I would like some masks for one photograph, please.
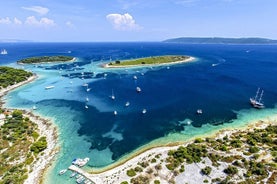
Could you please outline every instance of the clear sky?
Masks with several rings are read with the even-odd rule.
[[[107,41],[159,41],[170,38],[181,37],[262,37],[266,38],[277,39],[277,0],[1,0],[0,11],[0,39],[14,39],[38,41],[65,41],[69,42],[84,41],[90,42]]]

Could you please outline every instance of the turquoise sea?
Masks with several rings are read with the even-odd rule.
[[[0,48],[4,48],[8,51],[8,55],[0,55],[0,65],[6,65],[21,68],[35,72],[39,75],[39,79],[27,85],[21,87],[9,93],[6,97],[6,107],[31,109],[35,105],[38,109],[34,112],[51,119],[59,129],[59,145],[61,149],[52,166],[47,172],[45,183],[76,183],[73,179],[69,178],[70,172],[58,177],[58,171],[69,166],[74,158],[90,157],[90,161],[84,169],[101,168],[127,157],[136,150],[147,147],[178,141],[184,141],[196,136],[210,134],[216,130],[233,127],[241,127],[252,121],[276,115],[277,111],[277,45],[265,45],[185,44],[136,42],[138,43],[0,43]],[[195,62],[167,66],[149,67],[140,67],[124,69],[102,69],[101,64],[116,60],[122,60],[134,58],[149,57],[158,55],[189,55],[196,58]],[[78,58],[75,62],[65,63],[30,65],[17,65],[16,61],[22,58],[46,55],[69,55]],[[263,102],[267,105],[265,109],[259,110],[252,108],[249,103],[249,97],[254,96],[258,87],[264,90]],[[197,109],[203,109],[203,115],[196,115]],[[143,90],[140,94],[136,92],[137,85]],[[56,86],[46,91],[45,86]],[[110,98],[111,94],[115,94],[115,101]],[[131,102],[129,106],[124,106],[127,101]],[[142,114],[143,109],[147,109],[147,113]],[[133,80],[136,75],[138,80]],[[116,110],[118,115],[113,115]]]

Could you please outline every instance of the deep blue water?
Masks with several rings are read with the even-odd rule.
[[[78,112],[78,117],[74,117],[69,125],[58,124],[61,129],[65,126],[72,126],[76,123],[80,125],[76,130],[79,137],[89,144],[90,150],[100,150],[110,149],[113,161],[144,144],[173,132],[186,131],[186,127],[180,122],[190,118],[194,127],[200,127],[204,124],[216,125],[229,122],[237,117],[236,112],[242,109],[250,109],[249,98],[255,94],[258,87],[263,88],[265,92],[263,100],[267,108],[273,108],[277,101],[277,45],[193,45],[165,43],[19,43],[7,44],[1,43],[0,48],[4,48],[10,53],[6,55],[0,55],[0,65],[14,65],[15,61],[26,57],[48,55],[71,55],[79,58],[78,62],[69,64],[63,64],[31,66],[27,68],[39,73],[47,74],[47,79],[35,83],[14,94],[18,94],[17,100],[11,100],[11,106],[31,107],[34,102],[38,106],[58,109],[66,106],[73,112]],[[157,55],[190,55],[196,57],[198,61],[185,64],[149,68],[122,69],[102,69],[98,67],[99,63],[117,59],[122,60]],[[53,79],[51,85],[60,85],[59,93],[45,95],[44,86],[40,88],[41,96],[37,96],[29,91],[37,86],[50,79],[54,71]],[[104,135],[112,129],[113,133],[120,134],[120,139]],[[86,81],[92,91],[88,93],[82,85]],[[48,113],[62,122],[61,114],[56,114]],[[85,110],[84,105],[87,96],[90,100],[88,104],[89,108]],[[108,163],[90,163],[91,167],[104,165]],[[200,108],[204,111],[202,115],[197,115],[196,110]],[[116,97],[114,101],[109,98],[113,90]],[[65,82],[61,83],[54,78],[62,77]],[[142,89],[141,93],[136,93],[136,85]],[[70,93],[71,85],[74,85],[74,94]],[[147,113],[142,115],[141,110],[147,108]],[[129,107],[124,106],[127,100],[131,103]],[[69,84],[69,80],[76,80],[75,84]],[[118,112],[117,116],[112,115],[114,110]],[[138,78],[136,82],[133,78],[135,74]],[[62,74],[58,73],[62,68]]]

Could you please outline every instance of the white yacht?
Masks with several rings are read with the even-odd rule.
[[[131,104],[130,103],[128,100],[125,104],[126,108],[127,107]]]
[[[144,109],[142,110],[142,114],[144,114],[148,111],[145,109]]]
[[[141,88],[140,87],[136,87],[136,90],[138,93],[141,92]]]
[[[117,111],[114,111],[114,115],[117,115]]]
[[[45,89],[51,89],[55,87],[56,86],[49,86],[45,87]]]
[[[202,109],[199,109],[195,112],[198,114],[202,114],[203,113]]]
[[[134,80],[137,80],[137,76],[135,74],[133,77]]]
[[[87,163],[90,159],[87,157],[83,159],[79,158],[75,158],[72,162],[72,164],[77,166],[82,167],[87,164]]]

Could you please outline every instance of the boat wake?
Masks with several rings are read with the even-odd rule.
[[[210,66],[214,67],[217,66],[226,62],[226,60],[222,58],[223,59],[220,59],[218,63],[214,63]]]

